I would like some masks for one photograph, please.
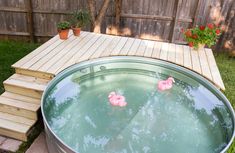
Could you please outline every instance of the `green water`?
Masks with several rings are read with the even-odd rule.
[[[173,72],[166,72],[166,74],[132,70],[130,69],[120,69],[111,71],[105,70],[101,72],[94,73],[83,76],[78,72],[64,79],[58,84],[54,88],[46,98],[46,102],[44,108],[46,118],[51,128],[62,141],[79,153],[213,153],[220,152],[227,144],[231,136],[233,128],[230,114],[225,106],[220,100],[204,87],[197,82],[191,79]],[[114,91],[125,96],[127,103],[127,107],[119,107],[110,105],[108,98],[109,93]],[[166,79],[169,75],[173,76],[176,82],[171,90],[160,92],[156,88],[158,80]]]

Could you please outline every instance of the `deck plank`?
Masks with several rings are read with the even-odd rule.
[[[57,35],[51,39],[36,49],[32,52],[27,55],[23,58],[18,61],[14,64],[13,63],[12,67],[20,67],[31,59],[44,50],[53,44],[59,42],[61,43],[62,41],[59,40],[59,36]]]
[[[18,108],[32,111],[36,112],[40,107],[40,105],[31,103],[29,103],[17,100],[5,97],[0,96],[0,104],[3,105],[13,106]]]
[[[12,131],[16,131],[22,133],[27,133],[28,129],[29,131],[30,126],[27,125],[14,122],[13,122],[6,120],[0,118],[0,128],[8,129]]]
[[[30,103],[32,103],[40,105],[41,101],[40,99],[34,98],[29,97],[13,93],[9,92],[5,92],[0,96],[6,97],[12,99],[18,100]]]
[[[147,42],[149,41],[145,40],[141,40],[140,44],[135,54],[137,56],[144,56],[145,50],[147,47]]]
[[[70,65],[72,64],[68,63],[73,61],[71,60],[82,47],[89,41],[94,37],[94,34],[88,34],[85,38],[80,40],[72,49],[67,52],[66,56],[63,56],[63,59],[59,60],[54,59],[49,63],[53,63],[52,65],[50,64],[45,68],[47,73],[51,73],[55,74],[64,64],[65,66],[67,62],[69,66]]]
[[[76,64],[76,62],[90,47],[102,36],[97,34],[92,34],[93,36],[87,43],[82,46],[82,48],[80,48],[72,58],[61,67],[59,69],[58,68],[56,72],[54,71],[52,72],[56,74],[68,67],[74,64]]]
[[[128,55],[133,55],[131,56],[136,55],[137,50],[141,42],[141,40],[139,39],[135,39],[134,42],[131,47],[127,54]]]
[[[73,47],[74,47],[83,39],[89,34],[87,33],[83,33],[78,37],[73,37],[76,38],[72,40],[70,44],[69,44],[65,47],[60,50],[54,50],[54,52],[50,52],[50,55],[48,55],[44,58],[41,60],[40,60],[42,64],[38,66],[37,70],[42,71],[40,72],[44,72],[56,62],[60,62],[67,54],[68,56],[68,52],[70,52]]]
[[[10,121],[15,123],[19,123],[25,125],[32,126],[35,122],[35,120],[28,119],[24,117],[18,116],[13,115],[11,114],[0,112],[0,119],[2,119]]]
[[[110,45],[108,46],[110,47],[108,47],[102,52],[101,57],[106,57],[110,55],[113,49],[114,49],[121,39],[121,37],[117,36],[115,36],[112,41]]]
[[[135,40],[135,38],[128,38],[127,43],[125,43],[125,44],[119,53],[119,55],[127,55],[128,53],[128,52],[133,44]]]
[[[198,52],[202,52],[201,51],[193,50],[195,49],[190,49],[191,56],[192,60],[192,66],[193,70],[199,73],[199,74],[203,73],[201,71],[201,67],[199,57]]]
[[[68,42],[69,42],[69,39],[70,41],[72,35],[70,31],[70,33],[69,38],[67,40],[63,40],[59,39],[59,40],[52,44],[48,47],[40,52],[36,53],[38,54],[34,56],[35,57],[29,58],[27,62],[21,66],[20,67],[20,68],[27,69],[43,57],[45,56],[54,49],[60,46],[62,46]]]
[[[159,58],[163,60],[167,60],[168,51],[169,45],[169,43],[163,42],[161,47],[160,56]]]
[[[147,46],[145,50],[144,55],[146,57],[151,57],[153,52],[154,46],[154,41],[148,41],[147,44]]]
[[[39,60],[29,67],[29,69],[38,70],[46,63],[52,59],[56,57],[55,56],[60,54],[60,53],[64,51],[69,51],[65,49],[68,48],[73,45],[74,40],[76,40],[76,37],[75,36],[71,36],[69,40],[67,41],[66,41],[57,47],[52,50],[44,56],[39,59]]]
[[[97,40],[87,51],[76,60],[76,63],[80,63],[79,62],[88,60],[91,55],[98,50],[100,46],[102,46],[105,41],[107,37],[107,35],[104,35],[104,36]]]
[[[175,63],[176,59],[176,45],[174,44],[169,44],[168,55],[167,56],[167,60],[173,63]]]
[[[22,81],[32,83],[30,84],[35,84],[33,83],[38,84],[47,85],[50,80],[46,79],[43,79],[35,77],[27,76],[18,74],[14,74],[8,79],[13,79]]]
[[[184,53],[183,46],[181,45],[176,45],[176,61],[175,59],[176,64],[183,66],[184,64]]]
[[[187,46],[185,46],[183,47],[184,51],[184,66],[187,68],[192,69],[192,63],[191,59],[190,48]]]
[[[218,87],[222,89],[223,90],[225,90],[225,87],[222,79],[219,72],[214,56],[211,49],[209,49],[205,48],[205,53],[206,53],[209,64],[210,69],[212,76],[213,81],[217,86]]]
[[[154,45],[153,53],[152,54],[152,58],[156,58],[159,59],[160,58],[160,54],[162,45],[162,42],[155,42]]]
[[[88,58],[91,59],[99,58],[104,51],[110,48],[108,47],[110,46],[112,41],[113,41],[114,37],[110,37],[106,39],[103,45],[101,45],[99,49],[91,55],[92,56]]]
[[[116,46],[112,51],[110,55],[115,56],[119,55],[119,54],[124,46],[127,42],[128,38],[126,37],[122,37],[119,42]]]
[[[209,64],[207,58],[206,54],[204,50],[204,49],[198,52],[199,56],[200,63],[202,72],[201,74],[205,77],[209,79],[209,80],[213,80],[212,77],[210,70]]]

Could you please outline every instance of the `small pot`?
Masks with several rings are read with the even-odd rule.
[[[198,48],[195,50],[199,51],[204,49],[205,45],[206,44],[198,44]]]
[[[80,34],[81,28],[72,28],[74,36],[80,36]]]
[[[58,30],[59,35],[60,39],[64,40],[68,39],[68,37],[69,29],[65,29],[67,30]]]

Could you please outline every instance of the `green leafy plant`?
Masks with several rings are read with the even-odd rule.
[[[75,12],[74,11],[72,18],[71,23],[72,21],[72,27],[76,28],[80,28],[85,26],[86,25],[90,22],[90,17],[91,19],[89,12],[85,10],[79,10]]]
[[[199,45],[207,45],[209,47],[216,44],[216,42],[219,37],[221,33],[221,32],[220,28],[211,23],[210,23],[206,25],[208,26],[195,26],[197,27],[190,29],[185,30],[187,31],[183,31],[184,33],[184,37],[190,47],[195,47],[193,48],[198,49]]]
[[[63,30],[70,29],[71,25],[70,22],[66,21],[63,21],[57,24],[58,31],[59,30]]]

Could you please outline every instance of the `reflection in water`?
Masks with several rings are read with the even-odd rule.
[[[64,142],[77,151],[81,153],[129,153],[142,152],[146,153],[167,152],[172,152],[209,153],[220,152],[227,144],[232,134],[232,121],[227,109],[219,99],[209,91],[197,82],[189,78],[181,79],[178,74],[175,77],[173,72],[169,73],[175,78],[176,83],[171,90],[160,92],[155,88],[158,81],[167,78],[170,74],[165,74],[149,72],[150,73],[127,70],[110,71],[107,69],[103,69],[99,73],[91,75],[82,76],[80,71],[66,78],[58,84],[47,96],[44,108],[46,117],[49,124],[54,131]],[[129,104],[125,107],[114,107],[110,105],[107,98],[110,91],[115,91],[125,96]]]

